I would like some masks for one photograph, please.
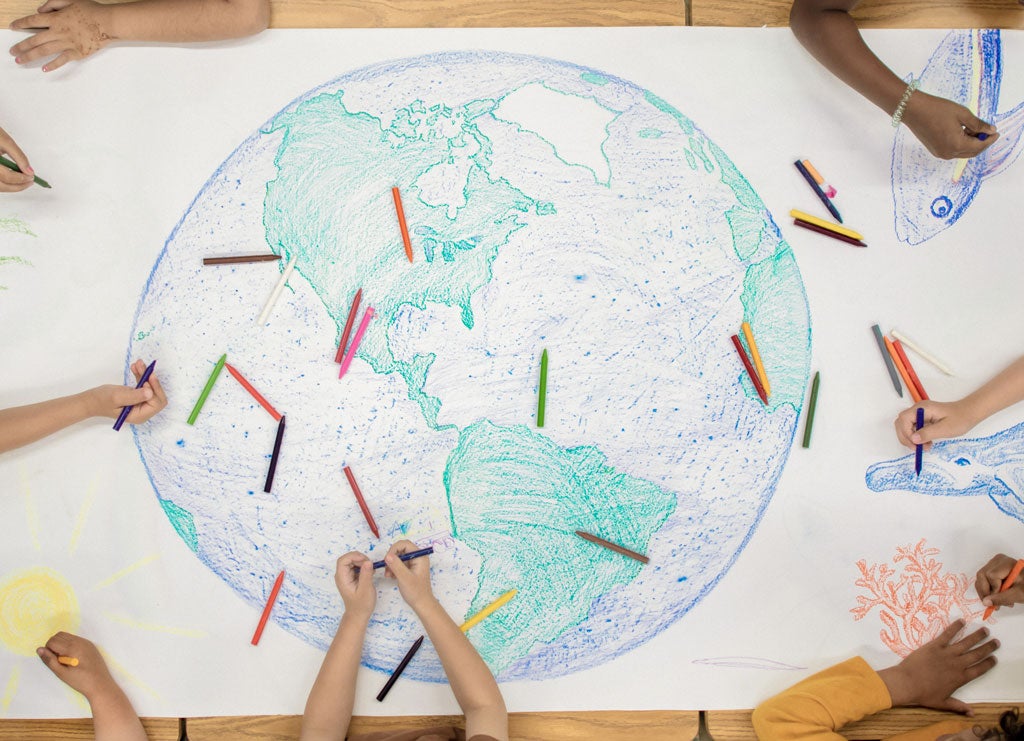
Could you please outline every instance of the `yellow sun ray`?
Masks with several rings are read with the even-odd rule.
[[[137,570],[159,558],[161,554],[152,554],[128,566],[95,585],[91,591],[95,591],[108,586],[125,577]]]
[[[15,695],[18,686],[20,675],[20,665],[16,664],[13,668],[4,689],[4,693],[0,699],[0,715],[6,716],[10,705]]]
[[[161,696],[156,691],[141,680],[129,672],[123,665],[118,662],[104,649],[97,647],[108,666],[122,675],[125,679],[149,694],[156,700],[162,700]]]
[[[97,487],[97,481],[95,478],[87,492],[81,507],[80,507],[68,546],[68,551],[69,555],[73,555],[77,549],[80,538],[88,515],[92,508]]]
[[[102,612],[103,616],[112,621],[129,627],[152,632],[161,632],[186,637],[199,638],[203,638],[207,636],[206,632],[201,630],[177,627],[145,622],[134,619],[130,617],[109,612]]]

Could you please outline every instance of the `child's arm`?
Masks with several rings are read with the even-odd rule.
[[[124,406],[133,405],[126,421],[135,424],[143,423],[167,406],[167,398],[154,372],[142,389],[112,385],[100,386],[78,394],[29,405],[0,410],[0,454],[36,441],[86,419],[99,416],[117,418]],[[146,367],[139,359],[131,367],[138,381]]]
[[[335,580],[345,606],[338,630],[309,695],[302,720],[300,741],[343,741],[346,737],[353,709],[356,678],[367,626],[375,606],[377,594],[373,579],[373,564],[364,554],[353,552],[338,558]]]
[[[17,192],[25,189],[33,184],[33,171],[26,156],[7,132],[0,128],[0,155],[6,155],[19,166],[22,172],[16,172],[0,165],[0,192]]]
[[[417,614],[438,654],[454,694],[466,718],[466,738],[471,739],[476,735],[488,735],[500,741],[506,741],[509,737],[507,711],[498,686],[488,667],[468,639],[438,602],[432,593],[428,558],[422,557],[403,563],[399,557],[402,553],[416,549],[416,545],[405,539],[394,544],[386,555],[387,573],[397,578],[401,595]]]
[[[10,49],[19,64],[47,57],[57,57],[43,67],[43,71],[51,71],[73,60],[79,60],[99,50],[112,41],[132,41],[179,42],[223,40],[255,34],[267,28],[269,22],[270,0],[139,0],[132,2],[103,4],[87,0],[46,0],[36,14],[15,20],[10,27],[15,30],[39,30],[33,35]]]
[[[933,440],[958,436],[964,434],[985,419],[999,411],[1024,400],[1024,357],[1022,357],[974,392],[960,400],[955,402],[924,401],[900,413],[895,422],[896,432],[901,443],[909,447],[920,444],[929,449]],[[920,431],[915,431],[916,409],[919,405],[925,410],[925,424]]]
[[[977,572],[976,579],[976,591],[986,606],[995,605],[997,609],[1004,606],[1011,606],[1024,601],[1024,574],[1018,576],[1011,586],[1004,592],[1000,592],[1003,580],[1007,578],[1017,562],[1015,558],[1002,554],[998,554]]]
[[[844,82],[892,117],[907,89],[907,84],[885,66],[864,42],[855,22],[848,14],[860,0],[794,0],[790,17],[791,28],[802,45],[823,65]],[[996,137],[996,128],[979,119],[963,106],[918,90],[910,96],[902,120],[933,155],[946,159],[974,157],[993,143]],[[984,133],[989,135],[984,143],[971,134]]]
[[[111,676],[102,657],[92,642],[80,637],[62,632],[50,638],[45,647],[37,648],[37,654],[52,672],[65,683],[85,696],[90,704],[93,714],[96,741],[145,741],[148,737],[138,717],[124,693]],[[66,666],[59,663],[58,656],[72,657],[78,660],[78,666]]]

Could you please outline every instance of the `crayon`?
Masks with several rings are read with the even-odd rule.
[[[832,238],[859,247],[868,247],[865,242],[850,237],[799,219],[794,219],[794,225]]]
[[[820,373],[816,371],[812,384],[806,419],[802,444],[802,448],[809,448],[816,407],[817,399],[819,389]]]
[[[260,254],[240,255],[221,257],[211,257],[203,259],[203,265],[212,265],[235,264],[276,261],[281,259],[281,255],[271,253],[267,254]]]
[[[343,469],[350,486],[367,523],[376,538],[380,538],[378,527],[367,505],[360,489],[349,466],[345,466]]]
[[[347,371],[351,363],[367,329],[369,322],[373,318],[375,311],[373,307],[368,307],[353,338],[351,345],[345,355],[340,367],[338,379],[342,378]]]
[[[272,454],[265,484],[264,490],[267,494],[271,492],[273,482],[277,466],[286,423],[286,417],[281,415],[279,422]]]
[[[793,163],[802,176],[814,191],[815,193],[831,214],[838,222],[842,223],[842,218],[832,202],[820,187],[813,177],[801,161],[798,160]]]
[[[622,555],[636,560],[644,564],[649,564],[649,558],[641,554],[584,531],[576,530],[575,534],[581,538],[606,548]]]
[[[129,405],[122,408],[122,410],[113,426],[114,431],[119,431],[123,425],[133,407]],[[149,379],[155,367],[156,360],[153,360],[145,370],[138,382],[135,388],[138,389],[142,388]]]
[[[1008,575],[1003,581],[999,590],[1000,593],[1004,592],[1011,588],[1024,569],[1024,559],[1018,559]],[[996,609],[996,605],[989,605],[984,612],[982,620],[988,620]]]
[[[0,155],[0,165],[1,165],[15,172],[22,172],[19,166],[12,161]],[[34,182],[44,188],[50,189],[52,187],[49,183],[38,176],[33,175]]]
[[[400,194],[398,187],[392,187],[392,193],[396,211],[405,250],[409,263],[413,263],[413,253],[405,216]]]
[[[941,361],[936,357],[922,348],[908,337],[895,329],[891,329],[891,334],[893,338],[898,340],[906,347],[910,349],[937,368],[943,373],[948,376],[954,376],[953,372],[948,365]]]
[[[269,316],[294,269],[297,260],[298,254],[297,252],[288,263],[281,275],[257,320],[257,324],[264,324]]]
[[[903,390],[899,379],[899,375],[888,352],[883,335],[878,324],[874,324],[871,328],[884,361],[892,382],[896,391],[901,398],[903,397]]]
[[[923,444],[917,444],[915,447],[915,474],[919,477],[921,473],[923,462]],[[924,425],[924,410],[922,407],[918,407],[916,411],[916,419],[915,430],[920,430]]]
[[[923,388],[923,386],[900,343],[899,339],[893,339],[893,346],[899,358],[907,372],[908,376],[918,392],[922,400],[928,400],[929,397]]]
[[[78,658],[61,655],[58,658],[58,662],[62,665],[72,667],[76,667],[80,664]]]
[[[425,548],[405,553],[399,556],[400,560],[404,562],[420,557],[427,556],[433,554],[434,550],[432,546],[429,546]],[[386,564],[384,560],[380,560],[373,563],[373,569],[384,568]]]
[[[385,684],[376,697],[378,702],[382,702],[417,652],[421,646],[425,637],[421,635],[414,643],[397,666]]]
[[[252,645],[257,645],[273,608],[282,585],[285,574],[283,569],[277,577],[275,581],[263,611],[256,630],[251,640]]]
[[[751,381],[758,395],[764,404],[768,404],[767,396],[750,361],[747,356],[737,335],[733,334],[731,339]]]
[[[226,361],[226,353],[219,358],[190,415],[187,421],[188,425],[194,425],[196,420],[210,393]]]
[[[351,332],[361,299],[362,293],[362,287],[355,294],[341,337],[338,348],[335,355],[335,363],[341,363]]]
[[[544,349],[541,356],[540,377],[538,392],[537,423],[537,427],[543,427],[545,418],[546,394],[548,363],[548,354],[546,349]]]
[[[748,322],[743,322],[741,328],[747,341],[747,346],[749,350],[766,395],[770,395],[771,390],[756,342],[753,335],[751,327]]]
[[[469,618],[460,626],[460,630],[465,633],[473,627],[481,622],[516,596],[518,590],[512,589],[500,596],[477,613]]]
[[[230,363],[225,363],[225,367],[230,373],[276,421],[280,421],[282,416]]]
[[[823,177],[816,169],[809,160],[804,159],[802,163],[814,179],[817,184],[822,187],[823,190],[830,199],[836,197],[837,191],[832,185],[827,183]]]
[[[888,337],[884,337],[885,346],[893,362],[914,402],[919,403],[921,399],[916,387],[911,380],[891,341]]]
[[[804,221],[830,230],[850,237],[860,241],[864,241],[863,235],[851,229],[821,219],[796,209],[792,209],[789,213],[790,217]]]

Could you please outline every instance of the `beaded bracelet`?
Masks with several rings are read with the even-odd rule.
[[[912,80],[908,85],[892,117],[892,126],[897,129],[901,123],[907,105],[912,94],[919,87],[919,80]]]

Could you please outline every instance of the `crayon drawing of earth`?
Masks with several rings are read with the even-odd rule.
[[[752,535],[772,495],[789,452],[808,374],[810,338],[806,297],[794,257],[758,196],[724,153],[686,117],[654,94],[608,74],[551,59],[500,53],[448,53],[390,62],[350,72],[294,100],[240,145],[207,182],[169,238],[142,293],[128,356],[158,359],[173,406],[151,424],[135,429],[138,448],[167,518],[196,556],[253,607],[254,623],[279,569],[288,573],[272,617],[278,626],[326,650],[342,608],[333,580],[335,558],[353,549],[378,557],[399,537],[436,546],[431,568],[435,593],[458,622],[513,587],[518,596],[468,634],[500,679],[549,678],[604,663],[650,639],[680,619],[720,581]],[[381,594],[363,655],[367,666],[390,672],[422,630],[394,587],[377,576]],[[288,419],[272,493],[262,491],[277,424],[227,372],[221,375],[194,427],[184,421],[221,353]],[[729,338],[747,319],[766,355],[772,403],[763,407],[743,373]],[[358,288],[376,312],[350,370],[341,381],[332,356]],[[270,250],[285,256],[280,262],[202,268],[201,256]],[[295,255],[297,267],[266,325],[255,322],[286,261]],[[443,681],[440,660],[428,645],[405,671],[412,679]],[[341,472],[351,466],[382,532],[374,539]],[[649,555],[648,567],[575,537],[577,528]],[[406,260],[392,200],[392,185],[401,189],[416,260]],[[545,427],[535,426],[540,354],[550,352]]]

